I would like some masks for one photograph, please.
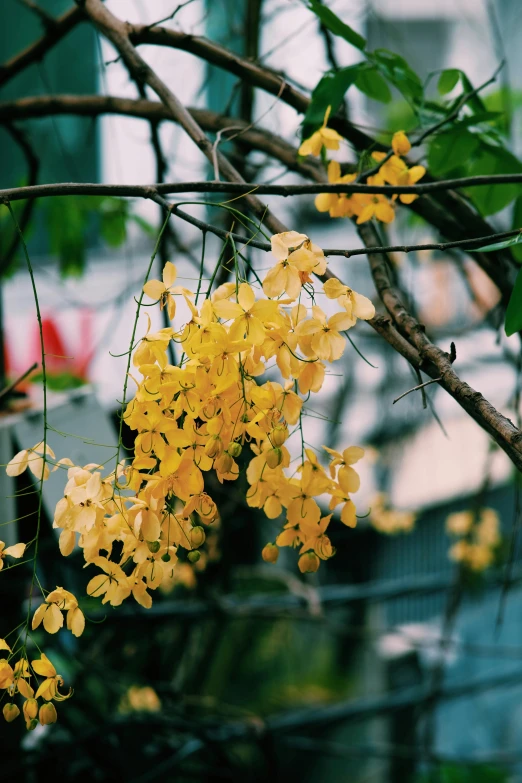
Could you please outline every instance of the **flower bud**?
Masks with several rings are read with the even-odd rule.
[[[39,714],[39,720],[41,725],[48,725],[57,722],[57,714],[55,706],[52,702],[47,702],[40,707]]]
[[[198,550],[194,550],[189,552],[187,557],[189,561],[190,562],[194,564],[198,562],[201,556],[201,554]]]
[[[167,552],[161,556],[161,560],[164,562],[170,562],[171,558],[171,555]]]
[[[33,719],[26,721],[26,728],[29,732],[30,731],[34,730],[37,726],[38,725],[38,721],[35,717]]]
[[[205,542],[206,536],[204,529],[200,526],[196,526],[191,529],[190,536],[191,543],[194,548],[198,548]]]
[[[9,723],[16,719],[20,713],[20,711],[17,705],[13,703],[6,703],[3,708],[3,715],[6,721]]]
[[[276,563],[278,559],[279,555],[279,549],[276,545],[272,543],[268,543],[263,549],[261,554],[264,561],[270,563]]]
[[[288,436],[288,430],[286,426],[282,425],[278,425],[274,427],[270,434],[270,440],[274,447],[278,447],[282,446],[286,440]]]
[[[147,545],[150,552],[154,554],[158,552],[161,546],[159,541],[147,541]]]
[[[217,458],[223,451],[223,444],[221,438],[217,435],[210,438],[207,442],[204,449],[206,455],[213,459]]]
[[[236,458],[240,456],[242,452],[242,446],[239,442],[235,441],[232,441],[229,445],[228,449],[228,453],[234,458]]]
[[[30,698],[25,701],[23,705],[23,712],[26,722],[28,722],[35,718],[38,714],[38,703],[36,699]]]
[[[225,474],[231,470],[233,466],[233,458],[229,453],[225,452],[217,458],[214,466],[217,472]]]
[[[317,555],[313,552],[309,552],[304,554],[299,558],[298,563],[299,570],[303,573],[312,573],[317,571],[320,565],[320,561]]]
[[[267,465],[272,469],[274,469],[279,466],[282,462],[283,458],[283,451],[279,448],[274,448],[268,451],[267,451],[265,456]]]

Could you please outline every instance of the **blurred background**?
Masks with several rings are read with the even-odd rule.
[[[240,490],[211,486],[222,517],[199,564],[182,563],[147,613],[135,605],[114,610],[86,601],[87,630],[79,641],[63,631],[51,640],[58,669],[75,688],[74,699],[59,707],[59,723],[27,734],[22,724],[1,724],[3,780],[125,780],[131,783],[160,780],[281,780],[398,783],[522,780],[522,611],[517,533],[521,500],[517,478],[509,460],[437,385],[392,401],[419,382],[409,365],[360,320],[337,370],[307,409],[304,438],[315,447],[364,446],[356,530],[340,529],[333,538],[338,553],[314,575],[299,575],[292,551],[272,566],[261,561],[261,548],[276,537],[280,525],[247,507]],[[40,300],[50,375],[50,443],[58,457],[68,455],[78,464],[104,461],[115,443],[126,356],[138,294],[162,217],[155,203],[66,196],[36,203],[24,227]],[[87,25],[79,25],[43,59],[0,87],[0,187],[59,181],[135,183],[205,179],[214,176],[196,148],[172,122],[157,126],[166,165],[159,173],[148,121],[126,117],[53,116],[8,123],[6,103],[26,96],[74,94],[140,97],[111,46]],[[436,69],[461,68],[475,86],[487,80],[504,59],[501,77],[481,95],[489,111],[502,111],[513,155],[521,154],[522,58],[518,37],[522,8],[518,0],[334,0],[326,5],[368,39],[368,49],[383,47],[400,53],[425,82]],[[446,350],[455,341],[460,376],[516,422],[520,415],[520,348],[516,337],[504,337],[495,287],[473,261],[458,252],[425,251],[392,257],[403,292],[434,341]],[[274,70],[308,95],[325,70],[358,62],[357,51],[327,33],[299,0],[106,0],[116,16],[146,25],[156,22],[188,34],[205,36]],[[298,147],[301,117],[289,106],[184,52],[146,45],[139,50],[185,104],[260,125]],[[30,282],[6,208],[0,211],[2,386],[39,361],[39,337]],[[310,195],[291,199],[266,198],[279,218],[323,247],[360,247],[353,224],[317,213]],[[22,388],[25,394],[0,416],[0,463],[42,438],[41,378],[33,373]],[[40,578],[47,586],[62,585],[81,596],[85,585],[80,554],[61,560],[51,522],[64,479],[57,475],[45,486]],[[415,128],[416,118],[397,92],[387,105],[350,91],[344,109],[354,125],[389,141],[389,131]],[[24,0],[4,0],[0,5],[0,51],[5,62],[43,33],[41,20]],[[195,287],[201,258],[201,233],[175,218],[153,276],[158,276],[166,258],[177,263],[179,284]],[[12,480],[0,475],[2,524],[21,518],[1,532],[7,543],[29,539],[34,502],[29,478]],[[286,183],[303,181],[271,158],[237,139],[222,146],[249,181]],[[2,630],[20,623],[28,590],[28,574],[21,568],[0,578]],[[482,523],[488,542],[467,569],[458,560],[459,512],[470,512]],[[365,256],[330,260],[330,266],[349,286],[377,301]],[[418,244],[436,238],[431,228],[413,213],[402,209],[385,239]],[[184,207],[196,216],[225,226],[223,215],[211,204]],[[204,260],[205,277],[210,279],[221,245],[209,237]],[[66,0],[40,0],[39,6],[55,18],[69,8]],[[514,208],[500,210],[490,220],[498,231],[510,226]],[[251,251],[251,262],[260,273],[270,266],[266,255]],[[506,563],[515,583],[506,590],[498,566]],[[357,161],[347,143],[335,156],[344,163]],[[441,160],[435,176],[452,175],[452,163]],[[162,318],[155,309],[147,311],[158,329]],[[142,315],[138,335],[147,329]]]

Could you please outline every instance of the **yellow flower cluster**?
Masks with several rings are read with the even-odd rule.
[[[381,194],[350,193],[347,187],[347,194],[322,193],[315,198],[315,206],[319,212],[328,212],[331,217],[341,217],[356,218],[356,223],[361,224],[374,218],[387,224],[393,222],[395,215],[394,206],[398,195],[393,195],[390,200]],[[426,170],[421,164],[409,168],[402,158],[410,151],[411,145],[404,131],[398,131],[393,136],[391,145],[393,154],[389,155],[383,152],[375,152],[371,154],[375,163],[383,162],[377,173],[366,178],[366,185],[413,185],[424,176]],[[322,128],[301,144],[298,154],[319,156],[323,148],[337,150],[342,139],[337,132],[326,127],[330,111],[330,106],[326,113]],[[328,180],[331,184],[340,183],[352,184],[357,178],[356,174],[341,174],[341,165],[332,159],[327,166]],[[398,199],[405,204],[411,204],[418,196],[414,194],[401,194]]]
[[[269,520],[283,516],[281,533],[263,551],[263,558],[275,563],[280,546],[300,547],[299,567],[302,572],[316,571],[320,561],[335,554],[327,532],[333,514],[322,516],[318,500],[323,495],[331,512],[340,505],[340,521],[350,527],[356,526],[356,510],[350,495],[359,489],[359,477],[352,466],[362,458],[364,450],[353,446],[340,453],[324,447],[330,459],[329,470],[321,465],[314,451],[303,446],[296,465],[291,458],[286,442],[300,426],[304,397],[321,389],[329,364],[341,358],[346,345],[343,332],[376,312],[370,300],[332,278],[322,285],[322,292],[340,308],[330,317],[317,305],[312,274],[324,275],[327,264],[324,254],[306,235],[292,231],[272,236],[271,245],[275,262],[262,281],[262,292],[241,279],[221,286],[196,307],[191,290],[174,286],[177,268],[170,262],[164,266],[163,279],[146,282],[143,294],[156,299],[172,318],[176,311],[175,296],[183,297],[191,319],[176,330],[173,325],[152,333],[151,325],[133,353],[132,363],[138,375],[136,396],[125,406],[124,421],[136,433],[132,464],[121,462],[106,476],[98,464],[76,466],[67,457],[51,464],[68,472],[63,497],[56,505],[53,526],[60,530],[59,549],[67,557],[78,544],[87,564],[98,569],[87,585],[87,594],[115,607],[131,596],[146,609],[152,605],[152,593],[163,583],[175,581],[174,573],[202,560],[200,549],[219,518],[217,506],[207,491],[205,475],[212,471],[220,482],[235,481],[244,469],[248,485],[246,500],[250,507],[263,509]],[[80,637],[86,621],[74,595],[60,586],[45,595],[31,622],[54,634],[65,626]],[[41,444],[17,454],[6,468],[9,475],[18,475],[29,466],[38,478],[48,479],[53,452]],[[168,348],[172,340],[181,346],[183,353],[178,367],[168,363]],[[5,555],[22,556],[24,544],[3,550]],[[279,373],[279,380],[257,380],[268,371]]]
[[[497,549],[501,541],[499,516],[496,511],[490,508],[482,508],[476,515],[471,511],[460,512],[449,515],[446,520],[446,530],[448,534],[458,539],[449,550],[449,558],[474,571],[482,571],[492,565],[495,559]]]
[[[39,660],[33,660],[30,666],[26,657],[20,657],[13,668],[10,661],[14,655],[5,639],[0,639],[0,654],[7,657],[0,658],[0,690],[4,690],[10,700],[17,696],[23,698],[22,711],[15,702],[11,701],[4,703],[2,711],[6,722],[12,722],[19,716],[21,711],[25,719],[27,730],[34,730],[38,724],[47,725],[57,721],[57,712],[52,701],[61,702],[72,696],[72,691],[66,694],[61,694],[60,689],[63,685],[63,678],[57,673],[55,668],[43,652]],[[33,676],[37,679],[36,694],[33,687],[30,683]],[[38,677],[42,678],[38,684]]]
[[[396,510],[390,507],[387,497],[384,493],[379,493],[374,498],[370,504],[371,509],[370,518],[370,523],[378,532],[389,535],[394,535],[402,533],[409,533],[414,529],[416,517],[413,512]]]

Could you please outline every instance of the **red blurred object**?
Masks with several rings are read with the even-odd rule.
[[[87,308],[83,308],[79,313],[80,327],[79,332],[80,336],[76,346],[72,348],[66,344],[64,337],[64,330],[52,315],[47,315],[42,318],[42,329],[47,371],[49,376],[68,375],[88,383],[89,367],[94,356],[92,321],[93,312]],[[36,361],[38,368],[37,372],[41,372],[41,356],[40,333],[36,323],[31,340],[29,355],[26,360],[29,365]],[[18,367],[12,360],[11,353],[6,343],[5,353],[6,359],[6,366],[9,376],[15,376],[23,371],[25,367]],[[24,391],[31,379],[22,382],[18,387],[19,391]]]

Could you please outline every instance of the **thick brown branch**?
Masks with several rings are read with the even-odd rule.
[[[372,270],[379,292],[406,340],[401,346],[403,351],[408,353],[414,362],[416,357],[410,349],[412,345],[417,352],[423,368],[433,377],[440,375],[443,379],[440,383],[447,389],[484,429],[490,433],[518,467],[522,467],[522,455],[516,445],[521,436],[517,429],[491,406],[483,397],[461,381],[455,374],[448,357],[441,351],[422,337],[422,329],[396,301],[390,308],[391,287],[383,286],[378,266],[373,261],[380,256],[371,253]],[[83,7],[95,25],[113,44],[124,61],[133,79],[150,86],[170,112],[173,119],[178,122],[211,162],[213,158],[213,146],[199,125],[162,80],[155,73],[138,54],[128,38],[133,29],[116,18],[105,8],[100,0],[85,0]],[[282,231],[286,228],[275,216],[271,215],[257,197],[251,195],[244,197],[254,213],[274,232]],[[221,174],[233,182],[243,183],[242,178],[226,158],[218,151],[217,159]],[[400,336],[396,330],[386,329],[379,320],[376,325],[378,331],[384,334],[388,331],[395,343],[399,343]],[[155,191],[150,191],[150,197],[165,206],[165,200]],[[279,79],[277,92],[281,91],[281,80]],[[369,146],[365,137],[363,147]],[[372,230],[369,225],[361,230]],[[301,111],[305,110],[307,106],[302,106]]]
[[[58,114],[69,114],[94,117],[106,114],[126,115],[152,121],[175,121],[170,112],[161,102],[104,96],[53,95],[23,98],[15,101],[0,102],[0,122],[38,118]],[[207,132],[216,133],[232,126],[240,129],[239,133],[235,131],[235,143],[240,146],[260,150],[277,159],[289,169],[300,172],[304,176],[321,182],[324,178],[324,168],[316,158],[298,159],[296,148],[280,136],[269,131],[255,127],[249,127],[249,123],[239,119],[229,117],[204,109],[187,109],[199,125]]]
[[[125,24],[117,20],[120,34],[125,38],[128,34],[135,43],[153,43],[187,51],[232,73],[251,84],[276,95],[301,113],[305,112],[309,104],[309,98],[286,83],[283,77],[275,72],[253,63],[206,39],[159,27]],[[454,193],[447,192],[436,197],[445,207],[441,210],[433,199],[422,199],[410,207],[450,239],[460,239],[463,229],[469,234],[476,236],[492,233],[490,226]],[[81,8],[72,9],[56,20],[56,25],[34,44],[0,67],[0,86],[33,62],[38,60],[71,29],[82,19]],[[499,288],[505,297],[509,295],[514,281],[516,270],[508,254],[501,251],[491,255],[478,254],[474,257]],[[359,150],[386,149],[341,117],[332,117],[330,125],[335,128]]]
[[[430,341],[425,332],[425,328],[406,309],[391,279],[385,255],[370,249],[379,246],[373,225],[365,224],[359,227],[359,233],[369,251],[368,256],[373,279],[380,297],[398,329],[410,344],[416,349],[421,360],[419,367],[432,378],[440,378],[439,383],[497,443],[508,455],[518,469],[522,469],[522,433],[485,398],[458,377],[454,370],[450,356]]]
[[[244,194],[255,192],[289,195],[284,189],[288,187],[292,191],[294,186],[266,186],[250,183],[243,184],[226,182],[202,181],[175,183],[155,183],[147,185],[127,185],[88,183],[57,183],[4,189],[0,189],[0,202],[16,201],[28,199],[56,197],[66,195],[75,196],[97,196],[104,195],[116,197],[141,198],[152,198],[158,195],[166,195],[180,193],[207,193]],[[455,242],[381,246],[374,249],[380,253],[402,252],[406,253],[424,250],[436,250],[443,251],[451,249],[473,250],[477,246],[508,238],[514,238],[520,235],[520,230],[517,229],[481,237],[460,240]],[[324,248],[324,255],[348,257],[367,254],[367,248]],[[235,241],[244,244],[249,244],[259,249],[267,251],[271,249],[270,243],[256,240],[254,243],[250,238],[237,234],[232,234]],[[216,228],[205,223],[205,230],[217,232]],[[226,236],[229,232],[223,231],[221,235]]]
[[[186,51],[223,69],[274,95],[280,95],[282,100],[302,114],[306,112],[310,102],[309,98],[287,83],[280,74],[246,60],[213,41],[160,27],[147,27],[140,25],[126,25],[132,41],[137,44],[146,43],[166,46]],[[466,202],[451,190],[433,197],[415,202],[409,207],[426,220],[450,240],[460,239],[464,230],[468,235],[479,236],[493,233],[490,225]],[[478,254],[473,257],[498,287],[504,298],[508,298],[515,280],[517,269],[509,254],[500,251],[490,255]],[[386,146],[377,142],[340,116],[330,118],[329,125],[346,138],[358,151],[371,150],[389,150]],[[426,181],[432,181],[428,174]]]
[[[29,186],[33,186],[37,183],[40,162],[25,134],[18,128],[6,122],[5,128],[22,151],[27,163],[28,170],[27,179]],[[15,254],[20,242],[20,235],[16,230],[9,245],[0,260],[0,268],[4,273],[8,268]],[[18,220],[21,232],[25,231],[31,219],[35,203],[35,198],[29,198],[24,205]]]
[[[175,95],[139,55],[129,38],[129,27],[107,10],[100,0],[86,0],[83,6],[96,27],[111,41],[121,56],[133,79],[149,86],[158,96],[171,113],[172,118],[176,120],[211,163],[217,161],[220,171],[227,179],[237,182],[243,181],[239,173],[222,153],[214,150],[212,144],[198,124]],[[283,231],[285,226],[254,196],[246,196],[245,201],[256,216],[274,232]]]
[[[73,7],[55,20],[48,28],[44,35],[24,50],[0,66],[0,86],[6,83],[17,74],[33,63],[40,61],[48,51],[52,48],[85,17],[81,7]]]

